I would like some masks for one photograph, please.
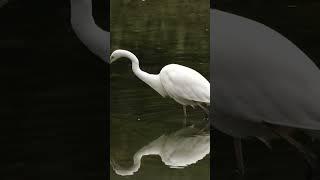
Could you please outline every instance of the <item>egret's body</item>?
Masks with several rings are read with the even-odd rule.
[[[215,94],[215,109],[220,113],[227,115],[236,117],[236,121],[243,119],[252,123],[261,123],[265,122],[277,125],[316,130],[320,130],[320,72],[316,65],[296,46],[290,41],[280,34],[264,25],[246,18],[227,13],[217,10],[213,10],[212,15],[214,20],[213,27],[214,45],[213,76],[215,83],[213,91]],[[217,119],[216,123],[220,123]]]
[[[163,67],[159,74],[150,74],[145,72],[141,70],[139,66],[139,62],[136,56],[132,53],[128,51],[124,50],[115,50],[111,55],[110,61],[111,63],[116,60],[123,57],[131,60],[132,64],[132,70],[136,76],[147,84],[156,91],[163,97],[169,97],[173,99],[184,107],[185,116],[186,114],[185,107],[188,106],[193,106],[191,107],[199,106],[207,112],[208,112],[204,105],[210,105],[210,83],[201,74],[194,70],[190,68],[181,65],[175,64],[170,64]]]
[[[301,147],[289,137],[287,128],[299,128],[305,130],[309,130],[316,131],[320,130],[320,72],[316,65],[312,62],[308,56],[290,41],[279,33],[262,24],[246,18],[214,9],[211,13],[212,20],[211,25],[211,41],[213,45],[212,58],[212,77],[215,83],[212,90],[214,94],[214,105],[213,126],[225,133],[237,138],[255,137],[267,139],[275,137],[283,137],[290,143],[296,146],[300,151],[304,151]],[[286,127],[285,132],[282,127]]]
[[[74,31],[77,36],[88,49],[93,53],[99,57],[104,61],[107,61],[108,56],[109,44],[109,32],[105,31],[98,26],[97,25],[92,15],[92,0],[70,0],[71,10],[71,24]]]
[[[183,168],[190,165],[195,163],[204,158],[210,151],[210,134],[199,134],[199,129],[192,127],[186,127],[175,132],[167,135],[163,135],[151,142],[147,145],[143,147],[134,154],[133,159],[133,164],[127,168],[121,167],[113,160],[111,162],[114,171],[119,175],[125,176],[132,175],[139,170],[143,156],[153,155],[157,155],[161,157],[162,162],[166,165],[172,168]]]
[[[190,68],[176,64],[171,64],[162,68],[159,74],[160,80],[165,92],[166,92],[166,96],[172,97],[175,101],[184,106],[195,106],[199,103],[204,103],[210,105],[210,84],[201,74],[194,70]]]

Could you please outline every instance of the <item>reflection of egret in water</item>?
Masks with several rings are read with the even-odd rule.
[[[107,61],[109,46],[109,33],[98,27],[92,15],[92,0],[70,0],[71,8],[71,24],[73,29],[77,36],[90,51],[99,57],[104,61]]]
[[[213,44],[212,60],[214,88],[213,87],[214,99],[214,119],[213,123],[214,127],[229,135],[235,137],[235,144],[240,170],[244,174],[244,168],[242,160],[241,145],[240,138],[245,138],[251,136],[255,136],[267,143],[272,137],[281,137],[294,146],[300,151],[313,170],[315,170],[318,158],[313,153],[305,148],[290,136],[293,128],[299,128],[305,130],[320,130],[320,78],[320,71],[307,55],[291,42],[280,34],[268,27],[262,24],[243,17],[217,10],[211,10],[211,16],[212,20],[211,27],[212,32],[210,40]]]
[[[132,64],[132,70],[136,76],[147,84],[156,91],[163,97],[170,97],[183,106],[184,114],[187,118],[186,106],[191,106],[193,107],[198,106],[202,108],[207,114],[209,113],[208,109],[204,106],[210,106],[210,83],[201,74],[194,70],[190,68],[181,65],[175,64],[170,64],[163,67],[159,74],[150,74],[145,72],[140,69],[139,65],[139,61],[137,57],[132,53],[126,50],[116,50],[111,54],[110,59],[110,64],[120,58],[127,58],[131,60]],[[186,123],[186,121],[183,122]]]
[[[163,135],[158,138],[147,145],[143,147],[134,154],[133,159],[133,164],[127,168],[119,166],[114,159],[110,162],[113,169],[117,174],[123,176],[132,175],[140,169],[142,156],[155,155],[159,155],[163,163],[171,168],[183,168],[192,164],[194,164],[205,157],[210,151],[210,134],[206,132],[201,131],[193,126],[189,126],[167,135]]]

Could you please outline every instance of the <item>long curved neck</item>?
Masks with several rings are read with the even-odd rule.
[[[161,95],[164,97],[165,95],[166,97],[166,93],[161,83],[159,75],[154,74],[150,74],[141,70],[139,65],[139,61],[135,55],[131,53],[129,53],[125,56],[132,61],[132,70],[136,76],[151,87],[155,90]]]
[[[71,10],[71,17],[74,22],[78,21],[79,22],[84,21],[88,23],[94,23],[94,20],[92,16],[92,0],[70,0]]]
[[[99,27],[96,24],[92,15],[92,0],[70,0],[71,10],[71,24],[73,29],[77,36],[88,49],[93,53],[102,59],[102,60],[107,61],[108,57],[107,56],[107,44],[108,46],[107,39],[107,32],[103,30]]]

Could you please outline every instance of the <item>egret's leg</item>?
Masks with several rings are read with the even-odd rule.
[[[187,114],[186,107],[184,104],[183,107],[184,115],[183,126],[186,127],[187,123]]]
[[[234,145],[236,158],[237,160],[237,164],[240,175],[244,175],[245,171],[244,164],[243,156],[242,147],[242,143],[240,138],[234,138]]]
[[[272,149],[272,145],[271,144],[266,138],[262,137],[256,137],[256,138],[266,145],[271,151]]]
[[[314,179],[314,178],[318,179],[319,178],[320,180],[320,174],[319,170],[320,166],[318,157],[315,153],[308,149],[293,138],[288,134],[287,133],[283,133],[281,130],[274,128],[271,127],[274,133],[286,140],[289,143],[295,147],[303,156],[308,165],[308,175],[307,173],[308,179]]]
[[[296,147],[296,149],[300,152],[309,156],[314,159],[317,159],[317,155],[298,142],[288,134],[287,133],[283,133],[282,131],[275,128],[271,128],[275,134],[276,134],[287,141],[289,143],[295,147]]]
[[[208,116],[209,114],[209,110],[200,103],[197,104],[205,111]]]
[[[205,111],[204,120],[208,120],[209,119],[208,115],[209,117],[209,110],[200,103],[198,103],[198,106],[200,106],[202,110],[203,109]]]

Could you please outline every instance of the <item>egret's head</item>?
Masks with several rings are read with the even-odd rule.
[[[128,58],[128,55],[131,54],[132,54],[132,53],[126,50],[125,50],[120,49],[116,50],[111,54],[110,59],[110,64],[115,61],[121,58],[126,57]]]

